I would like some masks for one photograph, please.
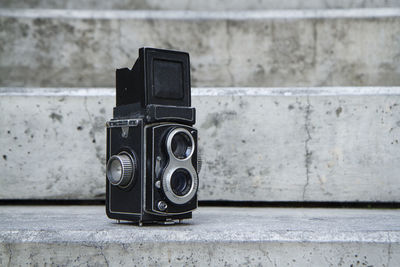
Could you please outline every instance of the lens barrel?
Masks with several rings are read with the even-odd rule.
[[[190,156],[193,148],[193,144],[191,138],[184,132],[177,132],[173,137],[171,141],[171,146],[172,152],[175,157],[179,159],[184,159]]]
[[[192,185],[192,178],[189,172],[186,169],[182,169],[182,168],[177,170],[172,174],[171,179],[171,188],[174,193],[178,196],[183,196],[187,194],[190,190]]]

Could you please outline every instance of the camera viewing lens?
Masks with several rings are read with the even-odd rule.
[[[182,132],[178,132],[173,136],[171,144],[171,148],[173,153],[176,158],[180,159],[184,159],[190,156],[191,152],[192,152],[193,146],[191,139],[186,133]]]
[[[190,190],[192,186],[192,178],[189,172],[185,169],[178,169],[172,174],[171,181],[171,188],[175,195],[179,196],[183,196],[187,194]]]

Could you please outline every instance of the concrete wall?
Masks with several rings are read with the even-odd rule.
[[[300,86],[387,86],[400,85],[400,9],[325,10],[255,11],[250,12],[124,11],[7,10],[1,9],[0,17],[0,86],[81,87],[114,87],[114,69],[133,65],[139,46],[151,46],[189,51],[191,58],[192,86],[225,86],[295,87]]]
[[[199,133],[204,162],[200,178],[199,199],[204,200],[300,201],[400,201],[400,88],[313,88],[280,89],[266,88],[201,88],[193,90],[193,104],[197,109]],[[110,119],[114,100],[114,89],[4,89],[0,90],[0,141],[1,153],[0,199],[103,199],[105,190],[105,121]]]
[[[318,9],[343,8],[354,8],[399,7],[399,2],[395,0],[355,0],[351,1],[347,0],[310,0],[306,1],[296,0],[287,0],[283,1],[277,0],[223,0],[219,1],[207,0],[200,1],[180,0],[169,0],[165,1],[159,0],[143,0],[97,1],[91,0],[87,1],[71,0],[27,0],[23,1],[3,0],[0,4],[0,8],[42,8],[65,9],[139,9],[172,10],[249,10],[272,9],[309,9],[314,8]]]

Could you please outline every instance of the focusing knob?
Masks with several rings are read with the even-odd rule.
[[[113,155],[108,161],[107,166],[107,178],[111,184],[116,186],[125,187],[129,185],[133,179],[136,168],[136,164],[132,156],[125,152],[122,152],[117,155]]]

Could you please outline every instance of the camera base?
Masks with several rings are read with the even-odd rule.
[[[140,227],[146,225],[172,225],[179,224],[183,223],[183,220],[192,218],[192,212],[188,212],[190,213],[182,214],[178,215],[168,216],[168,218],[160,216],[155,216],[151,214],[146,213],[141,216],[133,216],[127,217],[129,216],[119,214],[119,215],[114,214],[110,214],[115,220],[117,224],[129,224],[136,225],[136,224]]]

